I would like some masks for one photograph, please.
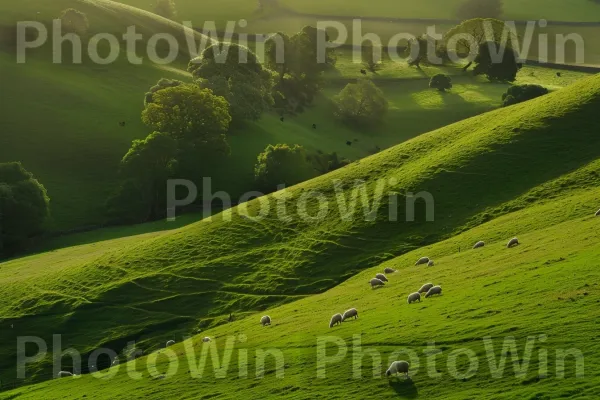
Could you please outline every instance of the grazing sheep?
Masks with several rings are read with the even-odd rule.
[[[422,257],[415,263],[415,267],[416,266],[429,263],[430,259],[427,257]]]
[[[474,249],[480,248],[485,246],[485,242],[483,241],[479,241],[473,246],[473,250]]]
[[[600,216],[600,208],[595,214],[595,216]]]
[[[261,318],[260,323],[263,325],[261,326],[271,325],[271,320],[270,316],[266,315]]]
[[[435,285],[432,283],[426,283],[419,289],[418,293],[426,293]]]
[[[388,282],[388,280],[385,275],[381,273],[377,273],[375,277],[380,280],[384,282]]]
[[[356,319],[358,318],[358,313],[356,309],[354,308],[348,309],[350,310],[345,311],[342,317],[342,321],[346,321],[345,320],[350,318],[353,317]]]
[[[60,371],[57,375],[58,378],[68,377],[72,377],[74,375],[70,372],[66,371]]]
[[[393,373],[395,375],[401,373],[405,374],[406,377],[408,377],[409,367],[409,363],[406,361],[402,360],[400,361],[396,361],[392,362],[390,366],[386,372],[386,376],[390,377]]]
[[[507,248],[510,248],[520,244],[517,238],[515,237],[516,238],[512,238],[507,244]]]
[[[372,288],[375,288],[380,286],[384,286],[384,282],[379,279],[375,278],[374,278],[370,280],[370,284]]]
[[[209,342],[211,341],[210,337],[204,337],[202,340],[202,342]]]
[[[384,273],[387,274],[393,273],[397,271],[396,270],[389,267],[388,267],[384,269]]]
[[[431,296],[436,294],[441,295],[442,291],[442,288],[439,286],[434,286],[428,290],[425,296],[425,298],[427,298]]]
[[[416,292],[410,294],[407,299],[408,304],[410,304],[417,301],[421,302],[421,297],[420,293]]]
[[[175,341],[174,340],[170,340],[166,342],[166,347],[167,347],[171,346],[175,344]]]
[[[434,266],[434,261],[432,260],[430,260],[427,264],[429,267]]]
[[[343,320],[343,316],[339,313],[336,313],[338,314],[333,315],[330,321],[329,327],[331,328],[335,325],[337,324],[341,324]]]

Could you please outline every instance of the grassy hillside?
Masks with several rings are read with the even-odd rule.
[[[549,399],[553,398],[592,399],[598,396],[600,358],[597,337],[600,291],[594,260],[600,256],[598,218],[593,216],[590,204],[597,201],[600,190],[574,190],[567,196],[498,218],[444,242],[422,248],[362,272],[332,290],[267,311],[274,321],[271,327],[261,327],[258,322],[262,313],[203,332],[188,342],[196,353],[184,353],[185,345],[180,343],[171,348],[178,361],[176,372],[161,380],[160,376],[167,373],[169,366],[166,356],[159,356],[156,369],[149,372],[146,357],[136,362],[135,370],[142,373],[141,381],[128,378],[125,368],[133,368],[131,363],[112,368],[116,377],[102,377],[106,371],[76,379],[57,380],[0,394],[0,398],[19,399],[91,397],[99,399],[136,398],[235,398],[241,396],[250,399],[280,398],[301,399],[324,397],[335,399],[376,397],[380,398],[511,399]],[[340,340],[348,347],[345,359],[327,365],[325,378],[317,378],[317,341],[326,337]],[[228,367],[216,368],[208,361],[201,379],[190,375],[194,368],[187,357],[192,354],[197,365],[203,347],[215,346],[221,358],[228,340],[235,346]],[[416,352],[420,367],[412,360],[411,380],[386,379],[383,374],[391,359],[409,359],[406,349]],[[255,378],[256,365],[255,354],[260,349],[281,349],[283,356],[283,377],[277,377],[275,362],[267,357],[264,379]],[[566,359],[564,379],[557,377],[557,349],[578,349],[584,357],[584,378],[575,377],[576,364],[572,356]],[[381,358],[380,364],[365,356],[360,381],[353,378],[352,345],[357,334],[363,350],[377,351]],[[426,282],[440,284],[444,290],[443,296],[423,300],[420,304],[406,305],[406,296]],[[480,366],[468,380],[460,377],[471,369],[464,355],[458,359],[457,373],[448,362],[450,354],[461,349],[473,352]],[[359,309],[359,317],[331,330],[327,325],[331,315],[351,307]],[[383,289],[371,290],[366,282],[387,266],[397,269]],[[516,378],[511,361],[524,362],[527,338],[535,339],[528,368]],[[500,378],[492,378],[489,365],[505,355],[508,360]],[[239,349],[249,352],[248,377],[238,375]],[[413,267],[414,260],[426,254],[436,259],[435,267]],[[519,234],[521,246],[506,250],[506,238]],[[517,348],[507,355],[502,347],[506,338],[514,338]],[[172,332],[154,340],[155,345],[172,338],[180,342],[184,338]],[[427,358],[432,344],[441,352],[433,365]],[[541,369],[541,353],[544,349],[548,353],[547,372]],[[483,337],[491,337],[494,348],[490,354],[484,346]],[[470,251],[473,242],[483,239],[487,242],[484,248]],[[338,350],[330,342],[327,355],[332,357]],[[210,336],[214,341],[207,345],[199,339]],[[432,369],[441,375],[436,378],[427,373]],[[247,341],[239,342],[240,335],[246,335]],[[214,377],[218,372],[226,374],[221,378]]]
[[[287,221],[276,217],[273,203],[271,215],[257,222],[233,214],[233,221],[227,221],[227,213],[151,239],[130,242],[97,258],[49,264],[42,255],[1,264],[0,284],[5,288],[0,313],[3,326],[14,324],[14,330],[4,331],[2,343],[13,343],[16,335],[34,335],[46,338],[60,331],[68,343],[86,354],[103,345],[121,349],[128,339],[140,340],[146,348],[156,348],[158,339],[188,334],[225,321],[231,311],[238,317],[331,288],[361,271],[402,254],[452,236],[500,216],[557,196],[564,196],[567,202],[580,191],[598,186],[600,178],[598,123],[594,116],[600,102],[600,76],[594,76],[555,93],[530,102],[478,116],[416,138],[330,174],[291,188],[285,203],[291,219]],[[365,220],[361,213],[349,221],[341,221],[332,184],[333,179],[341,179],[347,198],[356,180],[365,180],[370,200],[383,199],[375,221]],[[417,207],[416,222],[388,222],[387,195],[390,190],[401,193],[427,191],[435,198],[435,222],[425,222],[424,209]],[[556,207],[561,213],[503,231],[494,241],[587,215],[598,208],[591,201],[598,192],[587,192],[585,199],[573,206]],[[320,222],[298,218],[297,201],[300,193],[319,190],[329,202],[331,212]],[[14,365],[14,347],[0,346],[3,380],[11,380],[9,366]],[[378,179],[396,179],[383,193],[375,194]],[[47,364],[40,364],[30,372],[39,380],[47,371]],[[318,205],[311,201],[307,203],[308,215],[316,216]],[[406,220],[402,196],[398,209],[399,221]],[[247,204],[252,216],[258,211],[259,201]],[[516,216],[515,224],[527,221]]]
[[[391,0],[378,0],[367,3],[355,0],[344,1],[340,0],[323,1],[311,0],[278,0],[279,6],[300,13],[334,16],[346,16],[437,19],[455,19],[457,9],[465,0],[424,0],[417,2],[406,0],[397,1]],[[504,17],[508,19],[525,20],[545,19],[558,21],[595,22],[600,18],[600,7],[589,0],[548,0],[544,1],[536,0],[525,2],[514,0],[504,0]],[[201,22],[207,20],[227,21],[258,16],[258,1],[230,0],[219,3],[209,3],[200,8],[194,0],[180,0],[176,2],[179,19]],[[156,3],[146,0],[119,0],[123,3],[151,11]]]

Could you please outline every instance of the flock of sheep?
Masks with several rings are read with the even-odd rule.
[[[407,299],[408,305],[417,301],[421,302],[421,294],[425,292],[425,298],[442,294],[442,290],[441,286],[430,283],[426,283],[416,292],[409,294]],[[386,373],[387,376],[403,374],[408,378],[409,364],[407,361],[401,360],[392,362]],[[329,325],[331,329],[334,325],[339,325],[347,319],[354,317],[354,319],[358,319],[358,312],[354,307],[342,313],[337,313],[332,316]],[[383,273],[377,273],[375,277],[369,281],[372,289],[383,286],[388,280],[385,274],[390,274],[397,271],[386,266]],[[427,257],[422,257],[414,264],[417,266],[427,264],[427,266],[434,266],[434,261]],[[271,325],[271,317],[267,315],[261,317],[260,322],[262,326]],[[506,247],[511,248],[520,244],[518,238],[514,237],[508,241]],[[142,349],[136,349],[128,358],[133,359],[143,355]],[[75,376],[70,372],[61,370],[58,374],[58,378]],[[485,241],[479,241],[474,244],[473,249],[484,247]],[[166,342],[166,348],[175,344],[175,340],[170,340]],[[115,358],[112,363],[112,367],[119,364],[119,359]],[[210,342],[210,337],[204,337],[201,342]],[[600,216],[600,208],[595,214],[595,216]]]

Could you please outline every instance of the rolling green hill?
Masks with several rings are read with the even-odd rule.
[[[187,342],[195,352],[187,352],[185,344],[178,343],[171,348],[178,363],[174,372],[169,372],[168,358],[159,354],[152,373],[146,368],[149,357],[77,379],[67,378],[25,387],[0,394],[1,399],[116,398],[236,398],[259,399],[364,398],[527,399],[592,399],[598,396],[600,357],[597,337],[600,291],[595,261],[600,256],[598,220],[591,212],[590,202],[597,201],[600,192],[595,188],[575,190],[555,201],[541,203],[496,219],[446,241],[422,248],[362,272],[334,289],[267,311],[273,322],[271,326],[261,327],[258,321],[262,313],[206,331]],[[228,365],[217,368],[208,359],[202,378],[192,376],[203,348],[214,345],[222,363],[227,342],[234,347]],[[411,380],[387,379],[383,374],[392,359],[409,359],[408,349],[419,363],[411,359]],[[426,282],[440,284],[444,291],[443,296],[424,299],[421,304],[406,305],[406,296]],[[322,379],[317,376],[318,340],[329,340],[326,356],[335,356],[338,346],[346,345],[346,357],[326,365]],[[353,342],[359,338],[363,351],[376,351],[381,360],[379,365],[369,355],[363,358],[360,379],[353,378]],[[268,356],[263,378],[255,378],[257,353],[279,348],[283,357],[280,365]],[[330,315],[351,307],[358,308],[359,318],[328,329]],[[572,356],[566,357],[564,378],[559,377],[557,350],[579,350],[584,358],[583,371]],[[386,267],[396,268],[398,272],[388,275],[390,282],[382,289],[370,290],[368,280]],[[413,267],[414,261],[425,254],[436,259],[435,267]],[[491,369],[504,355],[507,360],[500,378],[493,378]],[[241,350],[248,353],[248,376],[240,375]],[[519,232],[520,247],[506,250],[506,239]],[[515,376],[512,362],[523,363],[529,359],[522,376]],[[170,333],[154,341],[160,346],[169,339],[183,340],[178,334]],[[471,352],[478,364],[473,375],[465,351]],[[141,379],[135,380],[127,376],[126,368],[141,372]],[[473,242],[486,239],[486,247],[470,251]],[[440,352],[434,364],[428,359],[432,346]],[[530,356],[524,355],[528,338],[534,340]],[[463,354],[455,365],[449,361],[458,350]],[[547,351],[547,369],[543,370],[542,351]],[[489,336],[493,349],[487,349],[482,340]],[[512,338],[517,348],[502,348]],[[213,338],[210,344],[200,342],[203,335]],[[576,371],[583,373],[585,378],[576,377]],[[440,374],[437,378],[431,375],[432,370]],[[283,369],[283,377],[276,376]]]
[[[418,18],[429,19],[456,19],[456,10],[465,0],[424,0],[417,2],[406,0],[397,1],[391,0],[378,0],[369,2],[334,0],[329,1],[305,0],[278,0],[279,6],[295,12],[309,14],[318,14],[326,16],[349,16],[403,18],[412,19]],[[533,20],[544,19],[557,21],[596,22],[600,17],[600,6],[589,0],[570,0],[566,2],[561,0],[534,0],[526,2],[515,0],[504,0],[504,15],[505,19],[526,20]],[[258,1],[233,0],[217,3],[209,3],[200,7],[192,0],[180,0],[175,2],[178,12],[178,19],[200,22],[205,20],[226,21],[232,21],[261,15],[258,11]],[[146,0],[120,0],[120,2],[149,11],[153,10],[155,2]],[[264,2],[269,5],[269,0]]]
[[[14,329],[4,329],[0,349],[2,380],[12,380],[10,369],[14,364],[14,336],[31,334],[48,339],[52,333],[63,333],[63,340],[86,354],[103,345],[121,349],[128,340],[137,339],[146,349],[155,349],[168,338],[190,334],[224,322],[231,311],[238,317],[325,291],[361,272],[396,257],[474,228],[480,229],[454,243],[468,249],[479,236],[500,246],[510,236],[529,237],[532,244],[543,237],[537,231],[566,222],[571,230],[578,220],[589,237],[597,220],[585,219],[597,209],[597,188],[600,177],[598,123],[594,116],[600,102],[600,76],[594,76],[537,100],[480,115],[418,137],[332,173],[288,189],[291,197],[283,200],[291,220],[278,219],[273,205],[271,214],[260,222],[238,216],[236,212],[221,214],[209,220],[138,241],[98,243],[94,245],[99,257],[70,258],[67,249],[1,264],[0,283],[4,289],[0,312],[3,326],[14,325]],[[426,222],[424,208],[418,205],[415,222],[389,222],[388,190],[401,193],[428,191],[435,200],[435,222]],[[341,220],[336,207],[340,195],[332,185],[333,180],[340,180],[350,201],[353,183],[364,180],[369,198],[383,201],[374,221],[359,214],[349,220]],[[296,206],[301,193],[320,191],[331,207],[325,219],[317,222],[300,218]],[[441,244],[426,251],[434,258],[452,257],[456,250]],[[48,371],[47,359],[30,370],[32,379],[44,379]],[[522,247],[522,252],[534,262],[547,247]],[[257,199],[247,204],[252,216],[258,212],[261,203]],[[591,249],[596,242],[588,238],[573,249]],[[309,216],[317,215],[318,205],[308,200],[306,207]],[[404,207],[400,196],[398,221],[406,221]],[[377,195],[377,182],[390,184]],[[464,284],[467,275],[451,277]],[[352,281],[364,283],[365,274]],[[518,266],[523,261],[517,257],[511,260]],[[261,199],[275,201],[273,195]],[[554,240],[551,234],[543,240]],[[47,257],[62,261],[53,263]]]
[[[145,137],[150,131],[140,122],[143,94],[161,77],[189,80],[185,71],[186,55],[169,67],[145,62],[139,66],[127,63],[125,49],[114,64],[101,66],[85,62],[80,65],[51,63],[51,51],[47,47],[30,53],[25,64],[16,64],[13,48],[0,47],[1,86],[6,97],[12,100],[3,104],[0,143],[0,162],[20,161],[47,187],[51,200],[51,220],[48,225],[49,231],[67,231],[103,224],[105,201],[116,185],[118,164],[133,140]],[[426,132],[497,107],[507,86],[486,84],[483,80],[463,76],[457,68],[424,68],[421,72],[399,64],[386,63],[376,78],[390,101],[390,111],[383,127],[369,132],[357,132],[337,123],[331,117],[330,97],[337,93],[344,83],[360,75],[360,66],[352,63],[348,53],[340,52],[339,72],[326,77],[331,83],[308,111],[281,124],[276,114],[267,114],[262,120],[231,132],[232,160],[223,176],[214,178],[222,183],[224,189],[236,196],[253,188],[253,168],[257,155],[269,144],[282,143],[301,144],[311,151],[336,152],[340,155],[354,160],[369,155],[377,148],[386,148]],[[150,13],[105,0],[86,1],[68,0],[47,2],[29,0],[10,6],[9,13],[0,15],[0,25],[31,19],[48,22],[67,7],[77,7],[88,14],[91,32],[124,32],[127,26],[134,25],[144,35],[159,32],[176,32],[181,36],[181,26]],[[557,80],[553,71],[527,67],[520,74],[517,83],[540,83],[555,88],[565,87],[586,74],[569,72]],[[454,74],[454,91],[447,96],[441,96],[427,87],[427,78],[438,72]],[[345,141],[357,139],[350,148]],[[318,130],[311,129],[313,122],[319,126]],[[118,126],[121,121],[127,122],[125,127]]]

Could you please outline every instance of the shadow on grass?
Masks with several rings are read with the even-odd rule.
[[[389,382],[390,387],[394,389],[398,396],[404,398],[410,398],[410,399],[418,397],[418,392],[417,388],[412,380],[413,379],[397,378],[391,378]]]

